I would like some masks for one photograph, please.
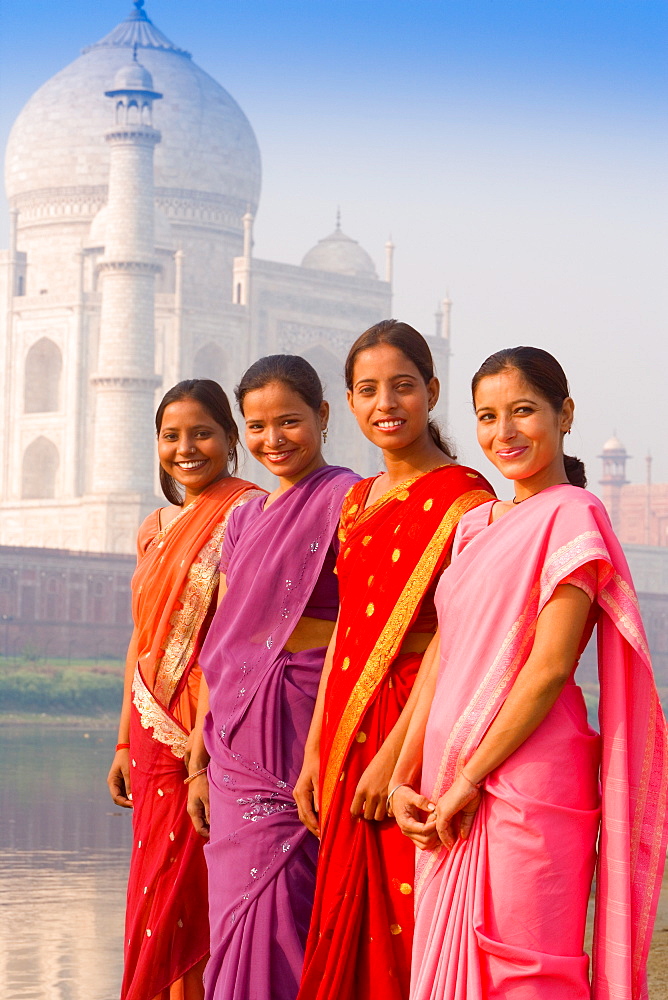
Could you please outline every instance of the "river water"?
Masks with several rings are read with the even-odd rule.
[[[122,969],[124,899],[131,840],[131,813],[112,804],[105,782],[115,743],[115,732],[26,725],[0,725],[0,755],[2,778],[0,785],[0,996],[5,1000],[118,1000]]]

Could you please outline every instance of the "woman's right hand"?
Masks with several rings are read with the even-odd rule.
[[[203,839],[210,839],[209,792],[209,785],[207,775],[203,773],[190,781],[188,787],[188,795],[187,810],[195,830]]]
[[[392,794],[391,805],[391,810],[403,834],[413,841],[420,850],[428,850],[433,848],[440,842],[436,828],[435,804],[430,801],[407,785],[402,785]]]
[[[319,817],[319,768],[320,764],[319,753],[307,752],[302,769],[293,791],[293,796],[297,805],[299,818],[309,831],[319,838],[320,834]]]
[[[126,808],[132,808],[130,774],[130,756],[128,748],[116,751],[107,779],[107,783],[112,799],[116,805]]]

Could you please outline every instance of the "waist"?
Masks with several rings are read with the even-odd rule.
[[[407,653],[424,653],[434,637],[434,633],[428,632],[408,632],[404,637],[397,655]]]
[[[315,618],[305,615],[300,618],[291,634],[284,647],[289,652],[294,653],[313,648],[324,647],[328,645],[334,630],[335,622],[330,620]]]

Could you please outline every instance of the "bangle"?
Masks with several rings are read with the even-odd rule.
[[[484,782],[484,779],[477,783],[473,781],[467,776],[462,768],[459,772],[459,775],[472,787],[478,791],[480,790]]]
[[[130,748],[130,744],[128,743],[117,743],[115,749],[117,751]]]
[[[399,788],[404,787],[408,787],[412,789],[412,786],[408,783],[402,782],[395,785],[389,793],[387,797],[386,804],[386,811],[390,811],[391,801],[392,797]]]
[[[206,773],[209,767],[204,767],[194,772],[184,779],[183,783],[187,784],[197,777],[201,775]]]

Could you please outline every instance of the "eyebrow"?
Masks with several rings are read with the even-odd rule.
[[[526,402],[535,405],[537,401],[535,399],[527,398],[523,397],[512,401],[509,405],[514,406],[520,403]],[[482,406],[475,409],[476,414],[477,413],[484,410],[490,410],[494,408],[490,406]]]
[[[368,383],[377,383],[379,379],[371,377],[363,378],[354,383],[355,387],[361,384]],[[407,373],[399,373],[390,377],[393,379],[404,378],[410,378],[414,379],[417,377],[415,374]]]
[[[279,420],[284,419],[287,417],[301,416],[302,414],[298,411],[281,414],[274,418]],[[246,419],[246,423],[263,422],[264,418],[260,417],[250,417]]]
[[[209,430],[213,429],[213,425],[202,424],[198,425],[195,425],[189,429],[195,431],[204,429]],[[177,432],[182,428],[176,427],[164,427],[164,425],[161,429],[161,433],[166,431]]]

